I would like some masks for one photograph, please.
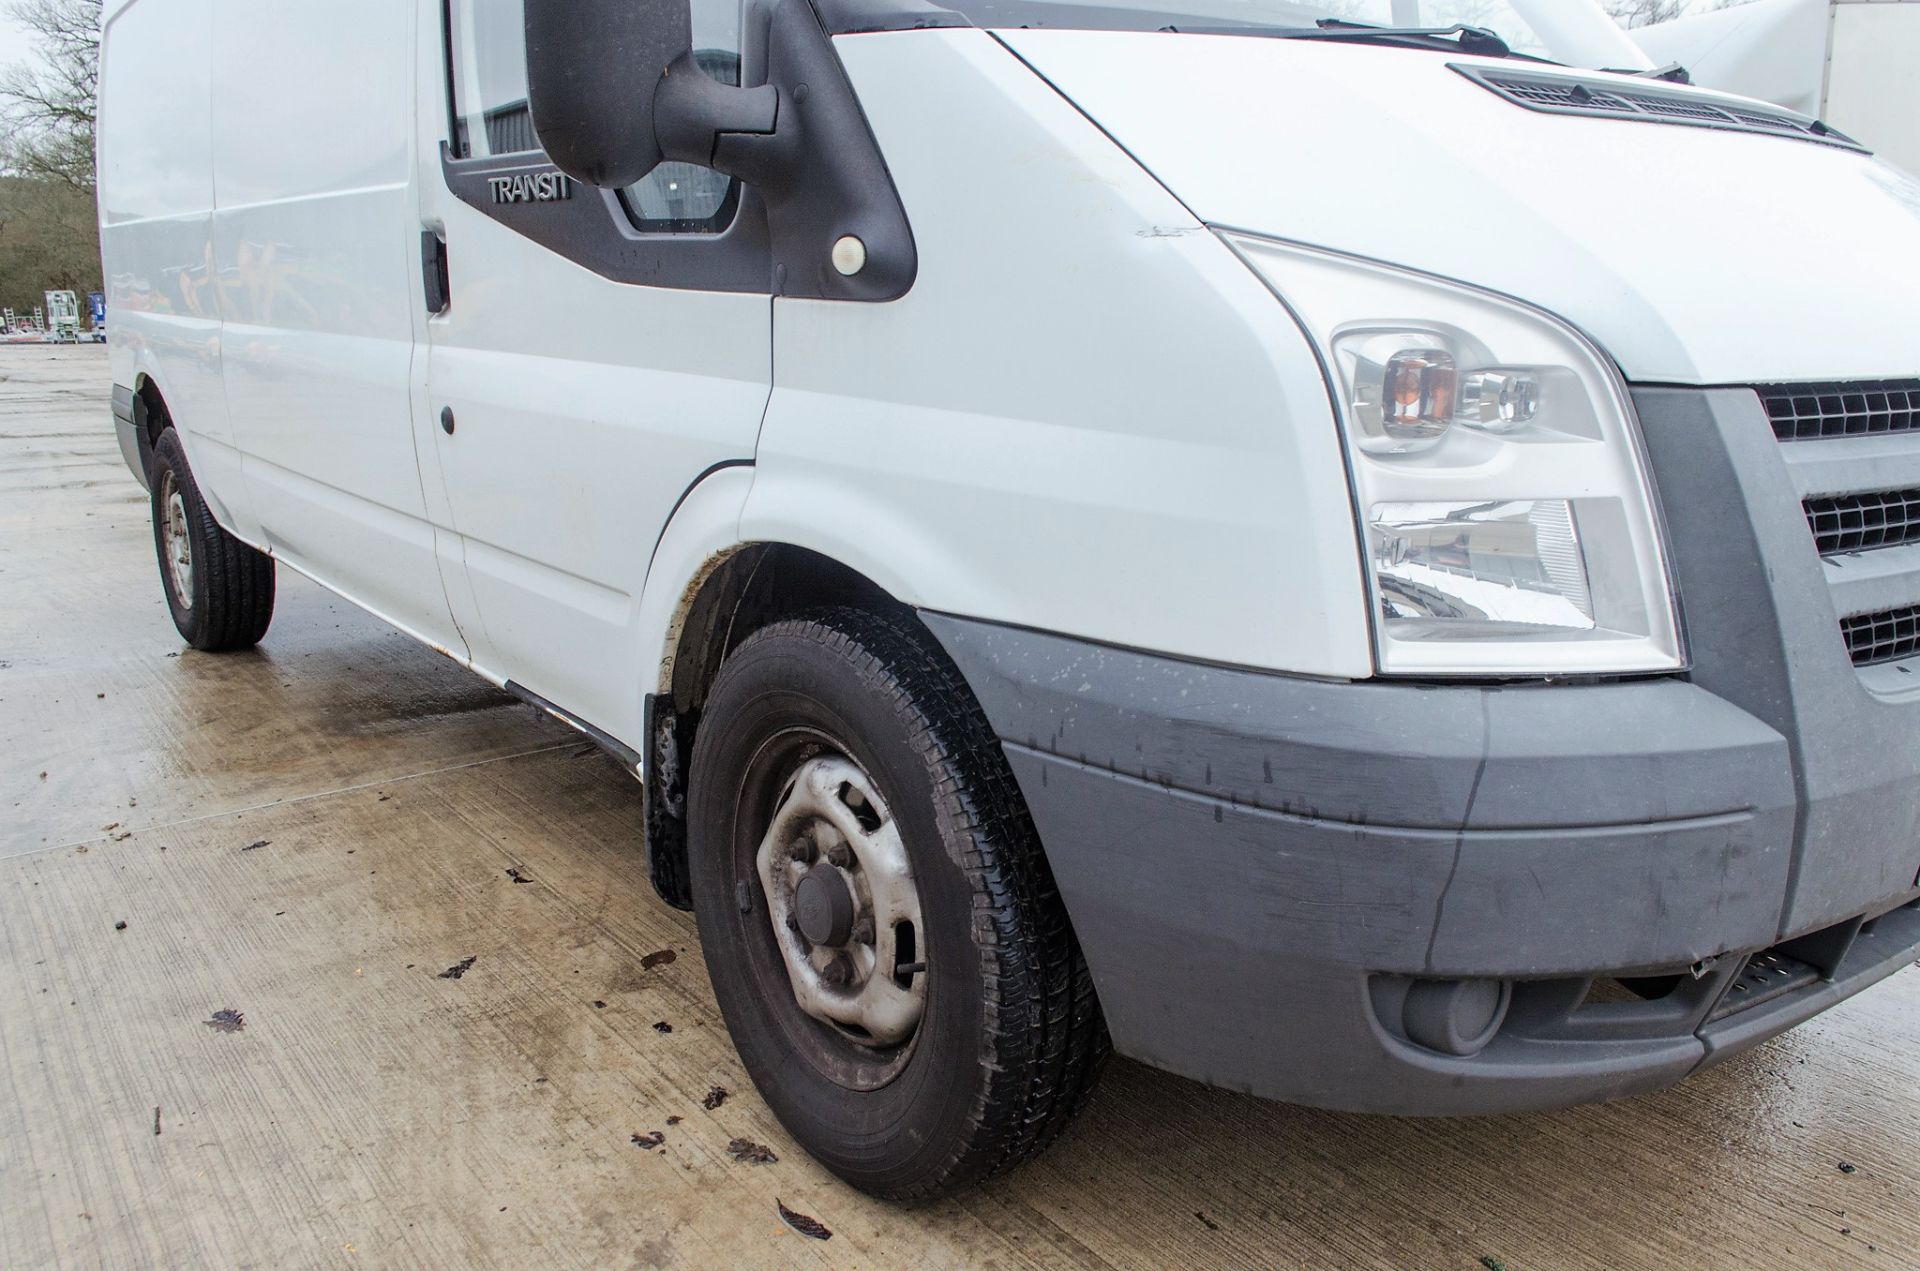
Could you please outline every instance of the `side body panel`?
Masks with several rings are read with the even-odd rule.
[[[442,585],[412,437],[411,379],[415,345],[414,309],[421,306],[416,197],[412,182],[412,24],[410,11],[387,0],[213,0],[215,219],[212,249],[222,285],[226,386],[263,540],[276,554],[428,641],[460,650]]]
[[[213,0],[132,0],[109,8],[104,27],[98,136],[99,195],[103,264],[115,329],[109,347],[115,384],[131,389],[150,377],[166,396],[204,493],[226,523],[245,525],[248,519],[239,447],[229,421],[221,378],[220,302],[210,233],[213,202],[210,71],[207,52]]]
[[[795,543],[844,561],[912,605],[1202,659],[1342,678],[1370,675],[1370,648],[1349,494],[1328,396],[1314,353],[1284,310],[1227,248],[1086,118],[983,31],[948,30],[841,37],[836,42],[911,218],[921,268],[912,291],[891,304],[846,304],[780,299],[775,306],[775,385],[741,537]]]

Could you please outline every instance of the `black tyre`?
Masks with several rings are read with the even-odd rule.
[[[155,541],[163,586],[174,623],[182,637],[194,648],[213,653],[251,648],[263,638],[271,623],[275,601],[275,564],[271,557],[234,538],[218,525],[200,494],[176,431],[167,427],[154,446],[149,478]]]
[[[703,949],[722,1012],[749,1075],[795,1140],[842,1179],[883,1199],[924,1199],[1005,1171],[1051,1144],[1088,1096],[1109,1046],[1090,977],[1004,756],[955,667],[912,619],[838,608],[758,630],[723,664],[700,724],[692,764],[688,824],[693,893]]]

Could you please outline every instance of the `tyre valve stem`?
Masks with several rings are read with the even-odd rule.
[[[923,961],[910,963],[901,963],[896,965],[895,970],[896,976],[909,976],[927,971],[927,964]]]

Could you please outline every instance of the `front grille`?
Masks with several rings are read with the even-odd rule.
[[[1843,618],[1840,625],[1852,661],[1856,667],[1897,661],[1920,653],[1920,604],[1901,608]]]
[[[1920,429],[1920,379],[1844,383],[1800,384],[1762,386],[1758,389],[1777,437],[1783,441],[1794,441],[1911,432]]]
[[[1803,505],[1820,554],[1829,555],[1903,545],[1920,541],[1920,489],[1901,490],[1809,499]]]
[[[1796,487],[1832,596],[1844,644],[1855,667],[1864,669],[1920,656],[1920,527],[1920,484],[1914,477],[1920,462],[1920,377],[1866,381],[1789,383],[1754,386]],[[1889,684],[1883,672],[1875,672],[1875,683]]]

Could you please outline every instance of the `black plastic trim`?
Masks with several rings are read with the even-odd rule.
[[[507,692],[575,729],[622,763],[629,771],[638,777],[642,766],[642,755],[610,734],[575,715],[515,681],[508,680],[503,686]]]
[[[713,157],[716,170],[764,172],[762,181],[742,183],[732,222],[714,234],[664,232],[638,227],[622,192],[570,182],[566,197],[538,201],[496,202],[493,181],[504,177],[560,175],[543,152],[460,159],[451,140],[442,142],[441,167],[450,192],[481,213],[581,266],[616,282],[666,288],[879,302],[904,296],[917,275],[917,257],[907,215],[854,92],[810,0],[775,0],[769,5],[750,5],[742,29],[742,81],[747,86],[771,84],[779,91],[778,130],[770,135],[727,134]],[[860,237],[867,249],[867,267],[852,277],[841,276],[830,264],[833,243],[848,234]]]
[[[573,184],[570,198],[548,202],[495,203],[491,183],[495,178],[556,173],[551,163],[540,152],[470,159],[454,159],[450,145],[442,145],[442,171],[452,194],[497,222],[593,272],[617,282],[658,287],[738,293],[770,294],[771,252],[766,232],[764,204],[752,190],[743,192],[735,220],[725,231],[712,235],[648,232],[637,229],[620,192]]]
[[[439,315],[449,307],[451,293],[451,284],[448,253],[445,241],[436,230],[423,229],[421,235],[421,260],[423,283],[423,297],[428,315]]]
[[[1622,75],[1586,76],[1518,68],[1449,63],[1450,69],[1514,105],[1540,113],[1717,129],[1809,142],[1869,153],[1868,147],[1813,118],[1770,105],[1694,89],[1671,88]],[[1565,94],[1564,103],[1526,95],[1530,89],[1542,94]]]
[[[645,834],[651,880],[657,894],[668,906],[691,912],[693,905],[687,843],[687,762],[691,756],[697,717],[674,712],[670,698],[650,693],[644,703],[644,729],[650,754],[643,773]]]

